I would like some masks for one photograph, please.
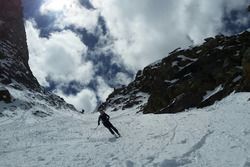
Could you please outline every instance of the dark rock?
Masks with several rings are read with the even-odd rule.
[[[214,38],[210,37],[209,38],[205,38],[204,41],[208,42],[214,40]]]
[[[178,96],[174,99],[173,100],[168,106],[154,113],[157,113],[155,114],[168,113],[175,113],[180,112],[184,110],[192,107],[196,107],[200,102],[202,99],[202,95],[198,93],[197,94],[192,92],[188,93],[182,94]]]
[[[0,60],[2,60],[6,57],[5,56],[1,51],[0,53]]]
[[[43,112],[45,111],[35,110],[37,111],[33,111],[32,114],[38,117],[44,118],[52,115],[51,113]]]
[[[8,90],[6,89],[0,89],[0,101],[4,101],[6,103],[11,103],[12,98],[11,97],[11,96]]]
[[[4,1],[6,0],[1,0],[0,4],[0,68],[0,84],[7,85],[15,89],[22,90],[28,89],[35,94],[33,94],[34,98],[38,98],[46,101],[52,106],[58,109],[68,109],[76,111],[74,106],[66,103],[63,99],[51,93],[45,91],[39,84],[37,80],[33,75],[28,63],[29,58],[28,49],[26,41],[26,36],[23,18],[21,0],[12,0]],[[6,102],[10,102],[10,96],[5,92],[1,92],[5,94],[1,97],[0,101],[3,97]],[[25,106],[29,106],[29,104],[24,104]],[[29,103],[33,106],[34,104]],[[3,59],[6,61],[1,61]],[[34,95],[37,94],[37,96]]]
[[[205,100],[201,102],[196,106],[200,108],[204,107],[214,104],[215,101],[218,101],[225,97],[227,95],[229,95],[229,92],[227,93],[223,91],[221,91],[217,93]]]
[[[1,1],[0,6],[1,9],[0,12],[0,59],[6,59],[5,63],[0,61],[0,72],[1,70],[0,77],[0,82],[4,84],[9,84],[13,81],[17,81],[16,82],[25,86],[30,89],[40,91],[40,86],[38,82],[32,73],[28,64],[29,57],[27,45],[26,40],[26,36],[23,19],[21,0],[10,0],[6,1]]]
[[[245,53],[243,55],[242,63],[244,78],[245,78],[244,83],[244,90],[246,91],[250,91],[250,47],[247,49],[246,49]]]

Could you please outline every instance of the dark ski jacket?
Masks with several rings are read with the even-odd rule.
[[[100,115],[98,121],[98,125],[100,125],[100,121],[102,121],[103,124],[108,123],[106,122],[110,122],[109,121],[110,116],[105,113],[104,113]]]

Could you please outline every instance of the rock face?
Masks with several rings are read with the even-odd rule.
[[[249,86],[250,80],[250,46],[245,52],[243,55],[242,63],[243,71],[245,77],[244,88],[248,91],[250,91],[250,84]]]
[[[0,5],[0,64],[0,82],[4,84],[9,84],[14,81],[20,84],[22,84],[26,87],[35,90],[39,90],[40,86],[36,79],[33,75],[29,67],[28,62],[29,58],[26,40],[26,36],[23,19],[22,10],[21,0],[9,0],[7,1],[1,0]]]
[[[99,110],[111,107],[113,111],[116,110],[116,106],[122,106],[122,108],[130,107],[139,104],[137,93],[142,92],[149,94],[148,102],[142,108],[143,113],[176,113],[192,107],[204,107],[213,104],[215,101],[220,100],[234,91],[250,91],[250,32],[246,32],[236,35],[228,37],[228,36],[219,35],[214,38],[207,38],[202,45],[183,50],[177,49],[169,54],[169,56],[157,62],[146,67],[141,71],[138,72],[134,81],[127,86],[116,90],[108,97],[106,102],[99,107]]]
[[[0,0],[0,87],[4,87],[0,89],[0,101],[3,101],[7,103],[10,103],[12,99],[7,87],[12,88],[26,92],[33,92],[33,97],[39,100],[45,101],[51,106],[57,109],[65,109],[76,110],[74,106],[66,103],[63,99],[57,96],[50,92],[45,91],[39,84],[37,80],[33,75],[28,63],[29,57],[27,45],[26,40],[26,35],[24,25],[22,10],[21,0]],[[32,107],[32,104],[26,104],[24,105]]]

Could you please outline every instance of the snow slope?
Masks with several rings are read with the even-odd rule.
[[[202,109],[192,109],[187,112],[180,113],[175,115],[159,115],[147,114],[149,115],[135,114],[138,109],[134,108],[116,112],[108,113],[111,117],[111,122],[120,130],[122,137],[117,139],[113,137],[103,126],[99,126],[96,130],[98,113],[82,115],[68,111],[59,111],[51,109],[54,114],[48,117],[42,118],[32,115],[30,110],[25,110],[21,108],[17,107],[15,112],[19,114],[12,118],[0,117],[0,167],[41,167],[45,166],[54,167],[112,167],[135,167],[139,166],[174,167],[182,166],[187,167],[250,167],[250,100],[250,93],[239,93],[233,94],[209,107]]]

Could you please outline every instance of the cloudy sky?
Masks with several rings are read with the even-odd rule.
[[[74,104],[78,110],[84,109],[88,112],[93,111],[100,102],[105,101],[106,97],[112,92],[113,88],[128,84],[133,78],[137,71],[141,69],[147,65],[165,57],[174,49],[180,47],[184,48],[195,45],[201,44],[204,38],[218,34],[223,34],[228,35],[240,32],[250,27],[250,17],[246,10],[250,0],[152,0],[135,0],[131,1],[123,0],[23,0],[26,32],[30,56],[29,63],[34,74],[37,78],[41,85],[61,96],[68,102]]]

